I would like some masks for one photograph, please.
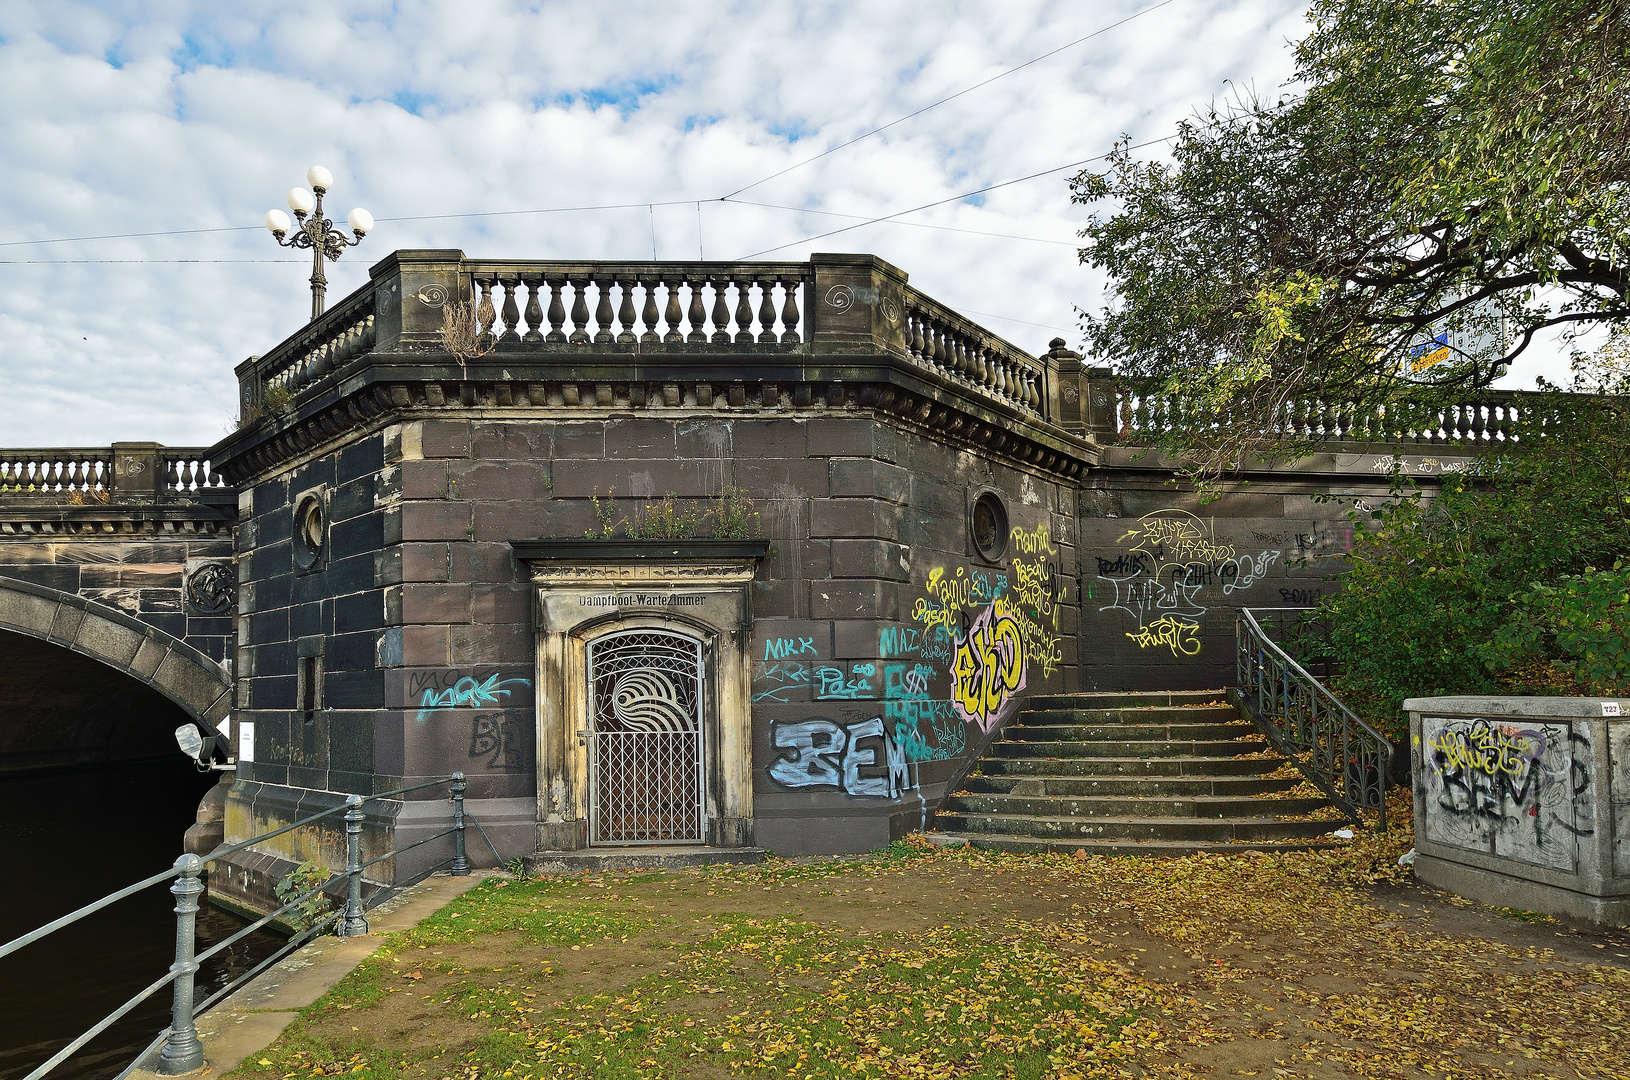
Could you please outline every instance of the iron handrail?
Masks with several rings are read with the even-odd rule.
[[[175,986],[171,1025],[136,1059],[140,1062],[162,1042],[157,1068],[169,1076],[194,1070],[203,1064],[202,1046],[197,1037],[196,1015],[225,997],[225,993],[266,968],[332,921],[342,938],[369,932],[362,895],[362,870],[401,853],[452,835],[455,854],[431,869],[450,864],[453,876],[467,876],[471,869],[465,848],[463,803],[467,782],[462,772],[450,776],[369,796],[351,795],[345,803],[232,845],[224,845],[202,857],[187,853],[176,860],[174,867],[140,880],[0,946],[0,959],[146,888],[173,878],[172,892],[177,898],[176,960],[167,973],[113,1010],[27,1075],[23,1080],[39,1080],[134,1008],[168,984]],[[205,890],[201,878],[205,864],[341,812],[345,820],[347,867],[295,896],[282,906],[201,953],[196,950],[195,930],[199,895]],[[293,938],[230,985],[199,1004],[194,1002],[194,976],[200,964],[255,930],[261,928],[343,878],[347,886],[344,906]],[[452,827],[364,862],[361,853],[361,830],[365,804],[445,784],[451,784]]]
[[[1387,828],[1385,798],[1392,753],[1391,743],[1377,730],[1362,720],[1269,637],[1256,616],[1258,612],[1305,612],[1308,608],[1241,609],[1236,620],[1237,686],[1248,712],[1274,745],[1345,814],[1358,824],[1364,824],[1363,810],[1376,810],[1378,832]]]

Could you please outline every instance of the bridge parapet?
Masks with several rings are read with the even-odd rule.
[[[1548,396],[1531,392],[1490,390],[1474,394],[1461,401],[1443,404],[1402,401],[1387,403],[1291,399],[1276,413],[1264,432],[1264,436],[1339,446],[1345,444],[1453,448],[1467,453],[1512,442],[1519,422],[1532,417]],[[1143,445],[1170,432],[1204,426],[1194,414],[1198,407],[1135,380],[1118,379],[1106,368],[1085,369],[1089,405],[1086,429],[1098,442]]]
[[[343,414],[345,424],[377,409],[453,405],[601,407],[615,405],[825,408],[861,404],[889,409],[1036,463],[1079,457],[1084,448],[1041,435],[1081,429],[1072,419],[1080,391],[1062,386],[1057,351],[1035,357],[909,286],[904,272],[870,255],[815,255],[806,263],[494,261],[468,259],[458,250],[398,251],[372,268],[370,282],[269,352],[238,366],[241,414],[248,428],[270,414],[282,421],[353,397]],[[444,315],[461,304],[471,323],[463,348],[443,334]],[[296,433],[280,422],[282,441],[297,444],[323,432]],[[223,444],[231,458],[255,439],[233,436]],[[253,475],[229,461],[231,476]]]
[[[207,447],[167,447],[154,443],[117,443],[104,448],[0,448],[0,506],[23,507],[56,504],[78,506],[135,503],[195,503],[201,501],[234,506],[235,492],[211,466]]]

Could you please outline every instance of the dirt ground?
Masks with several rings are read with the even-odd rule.
[[[1343,853],[1214,856],[1175,860],[1017,856],[920,848],[868,859],[778,861],[762,867],[578,876],[541,882],[489,881],[416,930],[398,935],[241,1073],[261,1077],[344,1073],[437,1080],[497,1076],[1025,1076],[1630,1076],[1630,935],[1579,930],[1524,913],[1498,912],[1414,884],[1386,867],[1391,849],[1372,854],[1365,874]]]

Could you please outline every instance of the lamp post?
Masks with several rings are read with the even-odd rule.
[[[293,236],[285,238],[293,226],[288,216],[280,209],[271,209],[265,216],[265,224],[281,246],[292,248],[310,248],[313,252],[313,270],[310,280],[312,292],[312,320],[316,320],[325,309],[326,278],[324,260],[337,260],[347,246],[356,246],[373,226],[373,218],[365,209],[354,208],[346,219],[355,237],[348,237],[323,215],[323,196],[332,187],[333,179],[330,171],[319,165],[308,169],[307,178],[312,190],[294,186],[288,193],[287,203],[299,225]]]

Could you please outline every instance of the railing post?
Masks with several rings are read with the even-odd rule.
[[[199,966],[195,958],[196,916],[199,909],[198,898],[205,888],[200,878],[203,864],[198,855],[188,853],[176,859],[177,880],[170,890],[176,898],[177,923],[173,991],[172,1021],[169,1035],[160,1053],[158,1071],[165,1075],[177,1075],[199,1069],[204,1063],[203,1047],[199,1040],[193,1014],[195,974]]]
[[[340,937],[360,936],[369,933],[369,926],[364,914],[361,893],[362,883],[361,832],[363,819],[362,796],[354,794],[347,799],[347,809],[344,816],[347,848],[347,898],[337,932]]]
[[[464,773],[456,771],[453,775],[452,786],[455,852],[450,872],[454,876],[467,876],[470,872],[470,864],[466,855],[465,834],[464,799],[467,783]]]

